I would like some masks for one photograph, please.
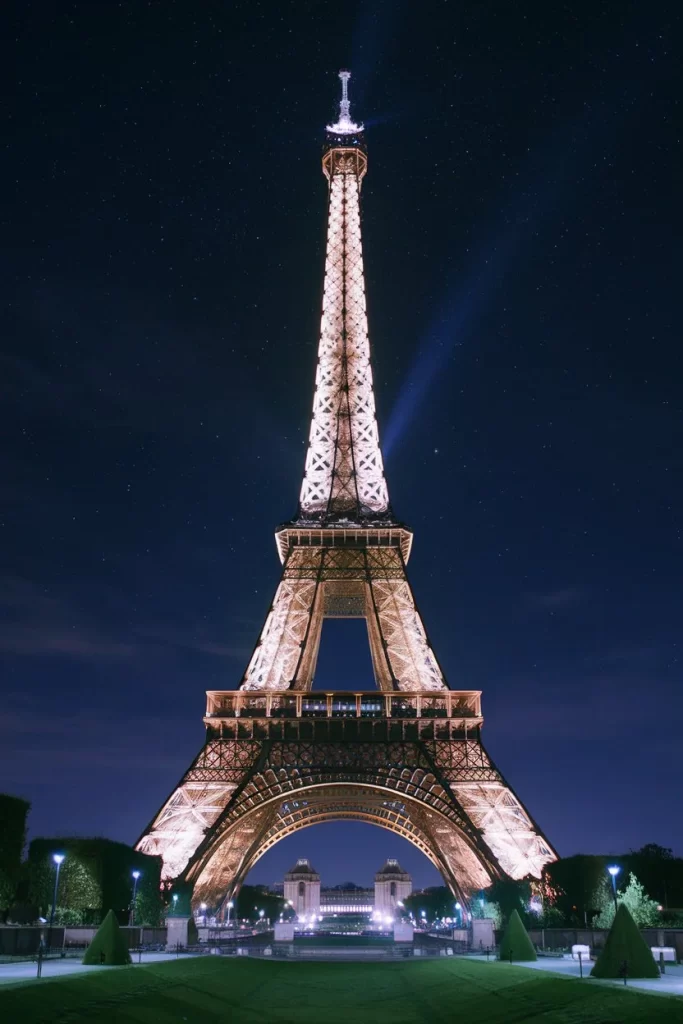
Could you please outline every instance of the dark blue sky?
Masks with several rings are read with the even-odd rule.
[[[562,5],[471,3],[138,4],[16,4],[5,40],[18,77],[2,164],[3,292],[1,342],[2,519],[0,788],[32,800],[32,835],[78,832],[134,841],[201,745],[205,689],[237,686],[280,573],[272,530],[296,508],[311,404],[323,269],[326,185],[319,166],[324,125],[334,111],[338,66],[351,66],[354,110],[368,125],[369,171],[363,190],[368,301],[379,417],[393,506],[416,532],[409,572],[433,644],[453,687],[483,689],[484,739],[495,760],[561,854],[624,850],[651,841],[683,851],[683,825],[676,811],[681,782],[681,599],[680,114],[671,45],[681,27],[677,5],[572,2]],[[436,877],[422,856],[392,834],[341,823],[300,833],[275,847],[251,876],[270,882],[298,856],[309,856],[327,881],[368,880],[386,856],[398,856],[423,884]],[[357,622],[326,624],[318,684],[370,676]]]

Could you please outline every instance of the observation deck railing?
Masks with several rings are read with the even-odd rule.
[[[466,720],[473,725],[481,724],[481,691],[424,691],[418,692],[396,691],[320,691],[271,690],[267,691],[207,691],[206,719],[214,720],[239,718],[258,719],[447,719]]]

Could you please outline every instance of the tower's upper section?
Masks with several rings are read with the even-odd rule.
[[[333,125],[327,125],[328,132],[336,136],[350,136],[357,135],[363,131],[364,126],[353,122],[350,117],[350,102],[348,92],[348,83],[351,77],[351,72],[342,68],[338,74],[342,84],[342,94],[340,102],[340,111],[338,121]]]
[[[385,524],[392,519],[377,428],[366,309],[360,215],[360,188],[367,166],[362,126],[351,121],[348,93],[349,71],[341,71],[342,93],[338,122],[328,126],[322,166],[329,183],[328,228],[322,317],[311,427],[297,521],[327,526],[338,524],[367,526],[378,520]]]

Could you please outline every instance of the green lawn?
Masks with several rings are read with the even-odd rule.
[[[386,963],[311,963],[205,958],[110,969],[90,974],[0,988],[0,1021],[10,1024],[76,1024],[87,1021],[96,1024],[158,1024],[230,1022],[234,1024],[285,1024],[398,1024],[454,1022],[566,1024],[663,1024],[683,1022],[683,1000],[608,987],[595,982],[559,978],[505,964],[450,960]]]

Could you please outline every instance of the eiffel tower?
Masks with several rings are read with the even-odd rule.
[[[481,691],[450,689],[428,639],[406,575],[413,533],[394,516],[389,500],[376,419],[366,311],[359,196],[368,163],[362,125],[352,122],[348,94],[349,71],[341,71],[342,96],[338,121],[328,126],[322,165],[328,184],[328,227],[322,317],[310,436],[297,515],[275,532],[283,574],[248,666],[237,690],[207,692],[205,745],[137,843],[137,849],[163,858],[163,876],[170,884],[192,890],[192,902],[217,908],[234,894],[255,862],[282,838],[308,826],[332,820],[355,819],[381,826],[413,842],[435,865],[457,898],[467,906],[469,893],[503,877],[540,876],[543,866],[557,855],[485,751],[481,741]],[[358,617],[366,620],[376,687],[375,691],[312,692],[322,624],[325,617]]]

